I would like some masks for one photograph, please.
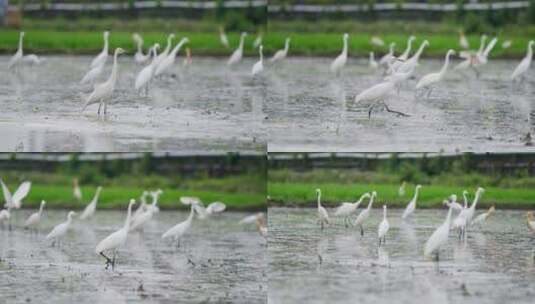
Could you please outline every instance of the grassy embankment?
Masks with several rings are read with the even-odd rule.
[[[29,173],[24,173],[24,177],[14,172],[2,172],[2,177],[12,192],[14,187],[19,184],[21,180],[32,180],[32,187],[28,197],[24,200],[23,207],[28,208],[37,208],[41,200],[47,201],[47,208],[58,208],[81,209],[91,200],[97,185],[102,184],[103,188],[98,205],[98,209],[123,209],[131,198],[138,199],[144,189],[152,190],[161,188],[164,192],[160,198],[159,205],[161,209],[184,209],[189,208],[178,201],[181,196],[198,196],[205,204],[215,201],[221,201],[226,204],[228,210],[255,210],[265,208],[265,201],[263,177],[255,175],[245,175],[220,178],[199,178],[176,181],[165,177],[155,176],[143,176],[121,177],[114,179],[107,179],[99,183],[95,183],[90,185],[82,184],[83,202],[79,203],[73,197],[73,191],[71,185],[73,176],[61,176],[57,174]]]
[[[25,21],[23,28],[27,33],[25,40],[25,48],[28,52],[45,53],[93,54],[102,48],[102,30],[111,28],[112,34],[110,40],[112,48],[120,46],[133,53],[135,48],[130,34],[136,30],[143,34],[145,41],[145,47],[156,42],[165,46],[167,33],[174,32],[180,37],[187,36],[191,39],[189,45],[194,55],[228,56],[233,50],[226,49],[220,44],[216,24],[203,22],[197,23],[171,22],[164,20],[155,20],[152,24],[143,19],[127,22],[110,19],[95,20],[87,19],[78,20],[74,23],[59,19],[50,21],[36,20]],[[422,56],[442,57],[450,48],[458,49],[457,25],[439,23],[433,24],[418,22],[380,22],[370,23],[319,21],[313,26],[308,22],[274,22],[269,23],[269,31],[264,40],[264,49],[266,56],[283,47],[285,37],[292,37],[289,55],[324,56],[334,56],[340,52],[342,44],[341,36],[344,31],[350,33],[349,46],[350,56],[367,57],[370,50],[380,54],[386,52],[388,47],[373,47],[370,43],[370,37],[377,34],[387,42],[396,42],[398,54],[404,49],[408,35],[413,34],[418,37],[415,48],[424,39],[430,40],[430,46]],[[500,41],[491,55],[492,58],[521,57],[525,55],[527,42],[535,37],[535,27],[531,26],[522,27],[512,26],[499,32],[498,36],[501,40],[510,39],[513,43],[509,49],[502,49]],[[12,53],[17,49],[18,30],[7,29],[0,31],[0,53]],[[245,56],[257,56],[257,51],[250,46],[257,35],[253,33],[247,37],[245,45]],[[229,31],[228,36],[233,49],[238,44],[239,33]],[[468,36],[472,49],[477,49],[479,42],[479,35],[473,34]],[[493,30],[489,29],[486,33],[493,35]]]
[[[315,207],[316,203],[316,196],[315,189],[319,187],[322,191],[322,204],[332,207],[336,206],[343,201],[355,202],[361,194],[375,190],[378,194],[378,203],[374,206],[379,207],[385,203],[390,207],[397,208],[406,206],[412,197],[415,185],[409,183],[406,187],[406,196],[398,197],[399,177],[394,174],[387,176],[386,174],[366,172],[357,174],[337,174],[338,178],[333,178],[334,174],[320,170],[304,173],[298,173],[280,170],[270,172],[268,187],[268,192],[272,201],[269,206]],[[469,190],[471,200],[478,185],[483,186],[486,190],[477,208],[485,208],[495,204],[497,208],[503,208],[524,209],[535,208],[535,190],[532,186],[535,181],[535,178],[501,178],[497,179],[487,176],[473,174],[462,176],[455,174],[448,174],[430,179],[428,184],[423,184],[418,202],[418,208],[434,208],[442,206],[442,201],[452,193],[457,194],[458,200],[462,203],[462,190]]]

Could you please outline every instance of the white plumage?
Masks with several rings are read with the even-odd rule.
[[[492,206],[488,209],[488,211],[481,214],[476,217],[471,223],[471,225],[482,225],[486,222],[490,215],[491,215],[495,212],[495,208],[496,207]]]
[[[252,68],[252,75],[254,76],[260,74],[263,70],[264,69],[263,64],[263,47],[261,44],[259,47],[259,61],[254,64]]]
[[[136,44],[137,50],[134,56],[134,58],[135,62],[139,64],[143,64],[147,62],[150,58],[151,57],[150,50],[147,54],[143,54],[143,42],[144,44],[142,37],[137,33],[133,33],[132,37]]]
[[[77,178],[76,177],[73,181],[73,194],[74,198],[75,198],[79,201],[83,200],[82,199],[82,192],[80,188],[79,183]]]
[[[180,241],[180,240],[186,232],[190,229],[193,218],[195,211],[194,207],[197,203],[193,203],[192,205],[191,203],[191,209],[188,218],[184,221],[177,224],[169,229],[162,235],[162,239],[172,238],[178,242]]]
[[[35,227],[39,225],[43,209],[46,203],[44,200],[42,200],[40,206],[39,211],[32,214],[27,218],[24,224],[24,227],[30,228]]]
[[[384,244],[386,240],[386,233],[388,232],[389,228],[389,223],[387,219],[387,206],[385,205],[383,205],[383,219],[380,224],[378,228],[378,232],[379,246],[382,242]]]
[[[455,51],[450,49],[447,53],[446,55],[444,64],[441,70],[438,72],[428,74],[422,77],[417,84],[416,87],[417,90],[420,89],[428,88],[443,80],[446,74],[449,64],[451,55],[455,54]],[[428,96],[429,98],[429,93]]]
[[[157,43],[149,50],[149,54],[152,54],[153,58],[152,62],[141,70],[137,76],[135,82],[135,89],[137,90],[141,90],[142,88],[146,88],[145,89],[148,94],[148,90],[150,83],[151,79],[153,78],[156,67],[157,50],[161,47]]]
[[[244,40],[247,34],[248,33],[242,32],[240,36],[240,40],[238,48],[233,52],[227,63],[228,66],[232,66],[241,61],[243,54]]]
[[[286,58],[288,53],[290,41],[290,38],[286,38],[285,40],[285,44],[284,49],[280,50],[278,50],[270,60],[271,63],[275,63],[281,61]]]
[[[8,64],[8,69],[18,68],[18,67],[22,61],[23,57],[23,39],[25,35],[25,32],[20,32],[19,37],[19,42],[17,51],[11,58]]]
[[[0,178],[0,183],[2,187],[3,192],[5,201],[4,207],[12,209],[20,209],[22,204],[22,200],[27,196],[30,190],[31,186],[31,182],[28,181],[22,182],[13,195],[12,195],[7,187]]]
[[[100,64],[102,65],[98,65],[93,68],[90,69],[84,76],[80,82],[80,84],[88,84],[86,83],[94,84],[97,79],[102,73],[104,69],[105,65],[106,64]]]
[[[394,55],[395,45],[397,44],[393,43],[390,43],[389,48],[389,52],[382,57],[380,58],[379,63],[380,65],[388,67],[391,62],[391,61],[395,59]]]
[[[362,236],[364,234],[363,225],[366,219],[369,217],[370,213],[374,200],[377,195],[376,191],[373,191],[370,198],[367,208],[361,211],[354,222],[354,225],[357,226],[357,224],[360,228],[361,234]]]
[[[436,229],[427,241],[424,248],[424,255],[429,256],[436,251],[438,259],[438,251],[448,240],[451,221],[452,208],[449,208],[447,216],[445,222],[440,226]]]
[[[405,219],[413,213],[416,207],[416,204],[418,199],[419,191],[422,186],[421,185],[417,185],[415,188],[415,192],[413,197],[405,209],[402,215],[402,219]]]
[[[358,201],[354,203],[346,202],[341,203],[341,205],[336,208],[334,215],[337,216],[341,216],[345,217],[349,216],[354,213],[364,199],[370,197],[370,193],[364,193],[359,199]]]
[[[65,235],[68,231],[71,225],[72,221],[72,217],[76,214],[74,211],[70,211],[67,216],[67,221],[66,221],[55,226],[53,229],[46,237],[47,240],[54,239],[57,241]]]
[[[332,63],[330,67],[331,72],[338,74],[339,74],[341,70],[345,65],[346,64],[348,55],[347,56],[348,50],[348,38],[349,36],[346,32],[343,36],[343,47],[342,52]]]
[[[175,38],[175,34],[171,33],[168,37],[167,39],[167,43],[166,47],[163,52],[156,56],[154,64],[155,68],[156,69],[157,69],[159,65],[168,55],[171,49],[172,44],[172,40]]]
[[[327,211],[321,204],[321,191],[320,189],[316,189],[317,197],[317,203],[318,219],[320,223],[322,230],[324,227],[324,225],[329,224],[329,216]]]
[[[219,27],[220,37],[220,41],[221,43],[225,48],[229,48],[229,42],[227,36],[224,31],[223,27]]]
[[[95,57],[91,63],[90,68],[92,69],[98,66],[106,65],[105,64],[106,62],[108,57],[109,41],[109,31],[105,31],[103,34],[104,40],[104,45],[102,51]]]
[[[529,70],[532,60],[533,54],[533,46],[535,42],[535,41],[531,40],[528,44],[527,53],[525,57],[519,64],[515,69],[511,76],[511,80],[515,80],[517,78],[521,76],[524,77],[525,73]]]
[[[167,56],[161,60],[155,71],[155,76],[161,75],[161,74],[165,73],[168,69],[172,67],[176,59],[177,54],[180,50],[181,48],[184,44],[189,42],[189,38],[185,37],[181,39],[181,40],[173,49],[168,56]]]
[[[100,185],[97,189],[95,194],[91,202],[85,207],[83,212],[79,219],[83,220],[88,219],[94,215],[102,187]]]

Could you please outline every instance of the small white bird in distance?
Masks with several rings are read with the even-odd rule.
[[[182,238],[187,232],[190,229],[195,211],[195,206],[198,203],[194,202],[191,205],[191,207],[190,212],[188,218],[184,221],[177,224],[169,229],[164,233],[162,235],[162,239],[166,239],[171,238],[175,241],[177,242],[177,247],[181,246],[180,245],[180,242]]]
[[[380,247],[382,242],[384,245],[386,242],[386,233],[388,232],[389,228],[389,223],[387,219],[387,206],[385,205],[383,205],[383,219],[380,224],[378,228],[378,233],[379,245]]]
[[[74,178],[73,183],[73,197],[79,202],[81,202],[82,198],[82,192],[80,188],[78,178]]]
[[[88,219],[94,215],[98,201],[102,188],[100,185],[96,190],[95,194],[91,202],[85,207],[83,212],[80,217],[81,220],[85,220]]]
[[[53,247],[56,243],[59,247],[60,242],[60,239],[63,238],[70,228],[71,227],[72,219],[73,216],[77,213],[73,211],[70,211],[67,216],[67,221],[66,221],[55,226],[51,232],[46,236],[46,240],[54,239],[52,245]]]
[[[321,191],[318,187],[318,189],[316,189],[317,197],[317,204],[318,216],[318,220],[320,224],[321,230],[325,229],[324,228],[324,225],[328,225],[330,221],[329,220],[329,216],[326,210],[321,204]]]
[[[288,36],[285,40],[285,44],[284,49],[280,50],[278,50],[270,60],[271,63],[274,63],[279,62],[285,59],[287,56],[289,48],[290,42],[291,41],[289,37]]]
[[[259,61],[254,64],[252,68],[252,75],[255,76],[259,74],[264,70],[263,61],[263,47],[264,46],[260,45],[259,50]]]
[[[38,226],[40,222],[42,213],[46,203],[43,199],[40,205],[39,211],[32,214],[27,218],[24,224],[24,227],[28,229],[32,229],[33,228],[37,233],[38,229]]]
[[[361,211],[354,222],[355,227],[357,224],[360,228],[360,233],[362,237],[364,234],[363,223],[364,225],[365,220],[369,217],[370,213],[374,200],[377,196],[377,192],[373,191],[370,198],[367,208]]]
[[[406,219],[407,218],[413,213],[416,208],[416,204],[418,199],[419,193],[420,190],[422,186],[421,185],[417,185],[415,188],[415,192],[413,197],[405,209],[402,215],[402,219]]]

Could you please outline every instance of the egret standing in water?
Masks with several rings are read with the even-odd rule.
[[[106,82],[96,85],[95,86],[93,91],[90,95],[85,98],[85,103],[82,112],[88,106],[92,104],[99,103],[99,106],[97,114],[100,115],[100,110],[103,103],[104,105],[104,116],[107,112],[107,99],[109,99],[114,91],[117,79],[117,73],[118,68],[117,59],[118,55],[124,53],[124,50],[118,47],[115,51],[112,72],[109,78]]]
[[[439,72],[433,73],[428,74],[422,77],[416,86],[416,90],[427,89],[427,98],[429,98],[434,85],[442,81],[446,74],[449,64],[451,55],[455,55],[455,51],[450,49],[446,55],[444,64],[442,68]]]
[[[149,54],[152,54],[153,58],[151,63],[143,68],[139,73],[136,78],[135,83],[135,89],[141,92],[144,87],[145,93],[148,97],[150,83],[154,75],[155,70],[157,62],[156,60],[157,56],[157,52],[160,46],[157,42],[151,49],[150,47]]]
[[[361,236],[365,235],[364,234],[363,226],[364,222],[369,216],[374,200],[377,195],[376,191],[373,191],[370,198],[367,208],[361,211],[354,222],[355,227],[357,224],[360,228]]]
[[[287,57],[288,52],[291,39],[288,36],[285,40],[285,44],[284,49],[280,50],[278,50],[270,60],[271,63],[274,63],[279,62],[283,60]]]
[[[241,61],[243,54],[244,40],[247,34],[246,32],[242,32],[240,36],[240,40],[238,48],[235,50],[229,59],[227,63],[228,66],[232,66],[236,64]]]
[[[388,232],[389,228],[389,224],[387,218],[387,206],[385,205],[383,205],[383,219],[379,226],[378,231],[379,246],[380,246],[382,242],[384,244],[386,241],[386,233]]]
[[[348,40],[349,36],[346,32],[343,36],[343,47],[342,52],[332,63],[330,67],[331,72],[336,73],[334,74],[339,75],[342,68],[346,65],[348,54]]]
[[[116,256],[118,248],[122,246],[126,243],[128,232],[130,227],[131,215],[131,211],[132,207],[135,203],[135,199],[131,199],[128,206],[127,216],[123,227],[117,231],[111,234],[104,239],[96,245],[95,253],[102,256],[106,259],[106,269],[108,269],[111,263],[112,269],[114,269],[116,261]],[[106,251],[113,251],[113,259],[111,259],[107,256],[105,254]]]
[[[427,241],[425,245],[424,252],[424,256],[430,256],[434,251],[436,254],[436,261],[440,260],[439,259],[439,253],[440,247],[442,247],[448,240],[451,221],[452,208],[450,207],[448,210],[447,216],[445,222],[435,230],[431,236]]]
[[[39,225],[43,209],[46,203],[44,200],[42,200],[40,206],[39,211],[34,213],[29,216],[25,222],[24,227],[27,228],[34,228],[37,233],[38,229],[38,225]]]
[[[348,226],[348,222],[349,218],[357,209],[360,205],[363,200],[370,197],[370,193],[364,193],[359,199],[357,202],[353,203],[347,202],[343,202],[340,206],[336,208],[334,215],[338,217],[343,217],[345,226],[346,227]]]
[[[321,230],[323,230],[325,225],[329,224],[329,216],[327,211],[321,204],[321,191],[318,187],[318,189],[316,189],[317,197],[317,201],[318,221],[319,221],[321,228]]]
[[[173,239],[177,242],[177,247],[181,246],[180,245],[180,241],[184,234],[190,229],[195,211],[195,207],[197,204],[197,202],[192,202],[190,212],[188,218],[184,221],[177,224],[169,229],[163,234],[162,235],[162,239],[172,238]]]
[[[517,79],[517,78],[521,78],[521,81],[524,81],[526,72],[529,70],[532,61],[533,53],[533,46],[535,42],[535,41],[532,40],[528,42],[527,53],[523,60],[520,63],[515,69],[511,76],[511,80],[513,81]]]
[[[147,62],[151,57],[150,50],[146,53],[148,54],[143,54],[143,42],[144,44],[142,37],[137,33],[133,33],[132,37],[136,44],[137,48],[137,50],[134,56],[134,58],[135,62],[139,64],[143,64]]]
[[[421,185],[417,185],[415,188],[415,192],[413,197],[405,209],[402,215],[402,219],[405,219],[413,213],[415,209],[419,194],[419,191],[422,186]]]
[[[100,185],[97,189],[95,194],[92,200],[85,208],[83,212],[80,217],[81,221],[82,220],[88,219],[94,215],[102,187]]]
[[[155,71],[155,76],[161,75],[162,74],[167,70],[172,67],[175,61],[177,53],[179,52],[181,48],[184,44],[189,42],[189,38],[185,37],[181,39],[181,40],[173,49],[170,54],[161,61]]]
[[[16,52],[11,58],[8,64],[8,69],[14,69],[18,74],[19,70],[19,67],[22,62],[23,56],[23,39],[25,35],[25,32],[20,32],[19,37],[19,39],[18,48]]]
[[[104,40],[104,45],[102,51],[95,57],[91,63],[90,68],[93,69],[99,66],[101,66],[105,64],[107,60],[108,56],[109,44],[109,31],[105,31],[103,34]]]
[[[264,69],[263,62],[263,47],[261,44],[259,47],[259,61],[254,64],[252,68],[252,76],[255,76],[261,73],[262,73],[263,69]]]
[[[46,236],[46,240],[54,239],[52,246],[57,243],[59,246],[60,240],[66,233],[67,233],[70,228],[72,221],[72,217],[77,214],[73,211],[70,211],[67,216],[67,221],[66,221],[55,226],[51,232]]]

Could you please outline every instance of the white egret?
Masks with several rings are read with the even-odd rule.
[[[163,52],[156,56],[154,60],[155,60],[154,65],[155,65],[155,69],[157,69],[161,62],[168,56],[171,49],[173,39],[175,38],[175,34],[172,33],[168,35],[167,41],[167,45]]]
[[[259,33],[256,38],[253,42],[253,44],[252,45],[254,49],[258,48],[261,44],[262,45],[263,36],[262,33]]]
[[[260,45],[259,50],[259,61],[254,64],[252,68],[252,75],[255,76],[259,74],[263,71],[264,68],[263,63],[263,47],[264,46]]]
[[[477,59],[475,62],[475,66],[483,65],[487,63],[488,61],[488,57],[490,53],[496,44],[498,39],[496,37],[494,38],[493,38],[485,48],[483,52],[477,54]]]
[[[244,40],[247,34],[246,32],[242,32],[240,36],[240,40],[238,48],[233,52],[227,63],[228,66],[232,66],[236,64],[241,61],[243,54]]]
[[[91,202],[85,207],[83,212],[80,217],[81,221],[82,220],[88,219],[94,215],[98,201],[102,188],[100,185],[96,190],[95,194]]]
[[[291,40],[288,36],[285,40],[285,42],[284,49],[278,50],[270,60],[271,63],[274,63],[279,62],[285,59],[286,58],[288,53],[289,47]]]
[[[444,245],[448,240],[451,221],[452,208],[449,208],[445,222],[435,230],[425,244],[424,251],[424,256],[430,256],[434,252],[436,252],[436,260],[439,261],[439,253],[440,247]]]
[[[317,202],[318,220],[319,222],[322,230],[324,229],[324,225],[329,224],[329,216],[327,211],[321,204],[321,191],[318,187],[318,189],[316,189],[317,197]]]
[[[405,194],[406,181],[402,181],[402,183],[399,188],[398,191],[398,196],[402,197],[406,195]]]
[[[85,74],[80,82],[80,84],[94,84],[95,82],[102,73],[104,69],[105,65],[104,62],[103,64],[95,66],[96,67],[92,68]]]
[[[52,246],[57,243],[59,246],[60,240],[66,233],[67,233],[70,228],[72,221],[72,217],[77,213],[73,211],[69,211],[68,215],[67,216],[67,221],[66,221],[55,226],[50,233],[46,236],[46,240],[54,239],[53,240]]]
[[[447,205],[445,206],[450,207],[455,210],[460,212],[463,210],[463,206],[460,205],[457,201],[457,196],[454,194],[452,194],[448,200],[444,200],[442,205]]]
[[[199,198],[195,197],[190,197],[182,196],[184,197],[180,197],[180,202],[185,205],[190,205],[199,204],[201,202]]]
[[[535,42],[535,41],[532,40],[528,42],[527,53],[523,60],[520,63],[515,69],[510,78],[513,81],[518,78],[521,77],[522,82],[525,78],[525,74],[529,69],[532,61],[533,53],[533,46]]]
[[[372,36],[370,40],[371,44],[379,47],[383,47],[385,44],[384,42],[380,37],[376,36]]]
[[[186,232],[190,229],[195,211],[195,207],[196,203],[195,202],[191,204],[191,209],[188,218],[184,221],[177,224],[169,229],[164,233],[162,235],[162,239],[166,239],[171,238],[177,242],[177,247],[179,247],[181,238],[183,237]]]
[[[148,95],[149,86],[154,74],[156,67],[157,51],[160,47],[158,43],[154,44],[149,50],[149,54],[152,54],[153,58],[150,64],[144,67],[139,73],[136,78],[135,83],[135,90],[141,91],[145,87],[145,94]]]
[[[468,193],[465,189],[463,192],[464,205],[461,209],[461,211],[455,219],[454,219],[452,227],[454,229],[459,229],[459,238],[461,239],[463,238],[465,234],[467,221],[468,203],[467,195]]]
[[[147,210],[144,211],[137,215],[136,217],[132,218],[131,223],[129,229],[129,231],[133,231],[138,229],[142,229],[143,226],[151,220],[155,212],[155,208],[151,208],[154,206],[156,201],[153,201],[151,205],[148,206]]]
[[[180,50],[181,48],[184,44],[189,42],[189,38],[185,37],[180,40],[180,41],[173,49],[168,56],[163,59],[162,60],[157,67],[155,71],[155,76],[158,76],[162,74],[167,70],[172,67],[175,61],[177,54]]]
[[[412,73],[412,72],[418,64],[419,59],[423,51],[429,44],[428,40],[424,40],[415,54],[406,61],[401,64],[394,72],[397,73]]]
[[[386,233],[388,232],[389,228],[389,223],[387,219],[387,206],[385,205],[383,205],[383,219],[378,228],[378,232],[379,246],[380,246],[382,242],[384,244],[386,241]]]
[[[160,189],[155,190],[157,191],[152,191],[148,194],[150,194],[152,198],[152,204],[148,207],[154,210],[153,211],[154,213],[158,213],[160,210],[158,206],[158,201],[161,194],[163,194],[163,191]]]
[[[389,46],[389,52],[380,58],[379,63],[380,65],[388,67],[393,60],[395,59],[394,52],[396,44],[392,42]]]
[[[406,61],[409,57],[412,46],[412,42],[416,39],[416,37],[411,35],[408,39],[407,41],[407,45],[405,50],[397,59],[403,62],[404,61]]]
[[[25,35],[25,32],[20,32],[19,37],[19,39],[18,48],[16,52],[11,58],[8,64],[8,69],[14,69],[18,72],[18,68],[22,61],[23,57],[23,39]]]
[[[459,31],[459,45],[461,48],[466,50],[470,48],[469,43],[464,33],[464,31],[460,30]]]
[[[487,220],[495,211],[495,207],[493,206],[491,206],[487,211],[477,216],[471,223],[471,225],[483,225]]]
[[[104,45],[102,51],[95,57],[91,63],[90,68],[92,69],[98,66],[106,65],[105,64],[106,62],[108,57],[109,41],[109,31],[105,31],[103,34],[104,40]]]
[[[511,47],[512,43],[512,41],[511,40],[507,40],[502,43],[502,47],[503,49],[507,49]]]
[[[535,219],[532,211],[528,211],[527,214],[527,224],[528,228],[531,232],[535,233]]]
[[[132,207],[135,203],[135,199],[131,199],[128,206],[127,216],[124,224],[122,228],[109,235],[104,239],[97,244],[95,251],[95,253],[102,256],[106,259],[106,270],[109,266],[111,264],[114,270],[116,260],[116,256],[118,248],[122,246],[126,243],[128,232],[130,227],[131,215],[131,211]],[[106,251],[113,251],[113,259],[111,259],[107,256],[105,254]]]
[[[226,209],[226,205],[224,203],[220,202],[212,202],[207,206],[205,210],[208,215],[212,215],[216,214],[221,213]]]
[[[40,204],[40,206],[38,212],[36,212],[30,215],[26,220],[24,224],[24,227],[27,228],[35,228],[37,232],[37,226],[39,225],[43,209],[45,206],[46,203],[43,199]]]
[[[364,235],[363,224],[365,220],[369,217],[370,211],[372,207],[374,200],[377,195],[376,191],[373,191],[370,198],[367,208],[361,211],[354,222],[354,226],[358,225],[360,228],[361,236],[363,236]]]
[[[335,211],[334,216],[339,217],[343,217],[344,219],[344,223],[347,228],[347,224],[349,217],[350,216],[355,212],[365,198],[369,198],[370,197],[370,193],[364,193],[358,200],[358,201],[354,203],[346,202],[341,203],[341,205],[337,207]]]
[[[424,76],[420,79],[416,86],[416,90],[427,89],[427,98],[429,98],[433,88],[436,84],[443,80],[446,74],[449,64],[451,55],[455,55],[455,51],[450,49],[447,53],[445,57],[445,61],[443,66],[439,72],[431,73]]]
[[[414,196],[405,209],[402,215],[402,219],[405,219],[413,213],[416,208],[416,204],[418,199],[419,193],[420,190],[422,186],[418,184],[417,186],[416,184]]]
[[[345,65],[347,61],[348,53],[348,41],[349,35],[346,33],[344,33],[343,38],[343,47],[342,52],[332,63],[330,67],[331,72],[335,73],[335,74],[339,75],[341,70]]]
[[[12,209],[20,209],[22,204],[22,200],[27,196],[30,190],[31,186],[31,182],[28,181],[22,182],[13,195],[12,195],[7,187],[0,178],[0,183],[2,187],[3,192],[5,201],[4,207]]]
[[[222,45],[226,48],[229,48],[229,42],[226,34],[222,26],[220,26],[219,29],[220,37],[220,41]]]
[[[244,224],[251,224],[255,223],[256,220],[258,216],[260,216],[261,213],[257,213],[255,214],[249,215],[240,220],[238,223],[243,225]]]
[[[469,67],[474,68],[474,66],[477,60],[478,54],[479,54],[483,53],[487,37],[486,35],[482,35],[480,39],[480,45],[478,50],[476,51],[462,51],[459,53],[459,57],[466,59],[454,67],[454,70],[460,70],[465,69]],[[476,69],[476,74],[479,73]]]
[[[82,199],[82,192],[80,188],[78,178],[74,178],[73,181],[73,197],[77,199],[76,200],[80,202]]]
[[[150,51],[145,54],[143,54],[143,46],[144,42],[141,36],[137,33],[133,33],[132,37],[136,44],[137,50],[134,56],[134,58],[135,62],[139,64],[143,64],[147,62],[151,57]]]
[[[83,111],[91,104],[99,103],[99,106],[97,114],[100,115],[100,110],[103,103],[104,105],[104,114],[108,113],[107,112],[107,101],[106,99],[110,98],[115,88],[116,83],[117,79],[117,71],[118,67],[117,60],[118,55],[124,53],[124,50],[120,48],[116,48],[114,55],[114,60],[111,74],[107,81],[103,83],[95,85],[93,92],[85,98],[85,103],[82,110]]]
[[[479,187],[476,192],[475,197],[470,207],[471,208],[468,208],[466,215],[466,224],[470,224],[473,218],[477,204],[482,194],[484,193],[485,189],[480,187]]]
[[[369,55],[369,67],[372,69],[376,69],[378,68],[378,64],[376,60],[375,61],[374,52],[370,52]]]

